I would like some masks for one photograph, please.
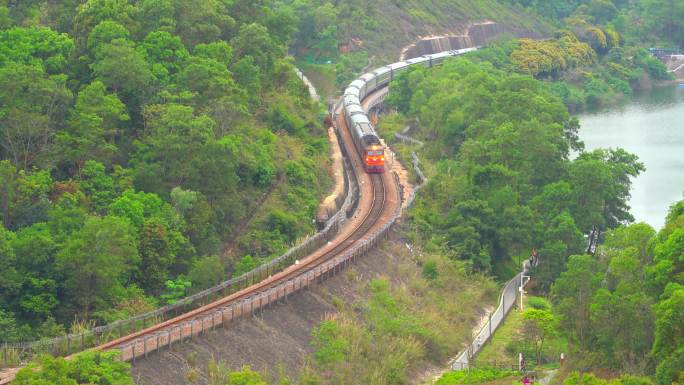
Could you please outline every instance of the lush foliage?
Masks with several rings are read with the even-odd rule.
[[[542,285],[548,286],[564,267],[566,256],[581,251],[583,246],[582,234],[588,233],[592,227],[611,228],[632,220],[626,203],[629,196],[630,178],[644,169],[635,157],[620,149],[583,152],[574,160],[569,160],[570,149],[581,150],[582,146],[577,137],[577,120],[571,117],[560,99],[553,95],[546,85],[530,77],[498,71],[485,62],[475,63],[462,57],[436,69],[410,71],[393,84],[389,100],[402,114],[420,119],[419,136],[429,140],[422,157],[435,165],[429,171],[430,182],[418,200],[412,214],[414,225],[429,247],[453,258],[469,260],[476,269],[501,272],[512,256],[527,254],[532,247],[540,248],[541,268],[539,274]]]
[[[511,377],[519,377],[518,372],[489,369],[470,369],[472,370],[455,371],[446,373],[434,384],[439,385],[466,385],[477,384],[502,378]]]
[[[617,379],[607,380],[599,378],[590,373],[582,374],[574,371],[563,383],[565,385],[652,385],[653,383],[650,379],[642,377],[624,376]]]
[[[536,12],[559,23],[565,22],[575,25],[585,23],[591,23],[599,25],[607,25],[629,39],[658,44],[684,46],[684,6],[681,2],[668,0],[649,0],[635,1],[613,0],[505,0],[508,2],[526,7],[527,11]]]
[[[518,48],[511,55],[511,59],[514,65],[522,72],[535,76],[554,76],[566,70],[575,68],[582,65],[589,65],[594,63],[595,59],[595,53],[588,44],[581,42],[571,33],[568,33],[557,39],[545,41],[539,41],[528,39],[521,39]]]
[[[249,253],[253,262],[238,269],[254,266],[286,250],[295,240],[312,231],[312,220],[319,197],[327,187],[327,136],[318,123],[319,105],[313,104],[285,55],[298,24],[287,11],[264,2],[142,0],[88,1],[78,2],[30,1],[0,6],[0,212],[0,316],[0,342],[45,337],[63,332],[75,318],[103,322],[136,314],[228,278],[239,258]]]
[[[567,340],[558,326],[558,317],[552,309],[552,304],[543,297],[535,296],[525,296],[525,312],[515,310],[509,313],[504,322],[495,332],[492,339],[485,344],[474,360],[474,366],[483,367],[497,365],[509,365],[513,368],[517,366],[518,354],[522,353],[525,358],[527,370],[536,370],[541,367],[557,367],[560,354],[569,354]]]
[[[13,383],[20,385],[75,385],[79,384],[90,385],[134,385],[130,372],[130,364],[117,360],[118,352],[87,352],[70,359],[45,357],[40,360],[40,367],[36,368],[32,366],[22,369],[17,375]]]
[[[633,90],[649,86],[653,82],[668,80],[671,76],[662,62],[650,56],[645,47],[661,47],[670,48],[684,45],[684,7],[679,2],[667,1],[639,1],[585,0],[561,1],[507,0],[523,6],[530,12],[536,12],[552,19],[560,29],[553,40],[544,42],[523,40],[510,56],[517,70],[540,77],[551,77],[562,82],[554,84],[554,89],[573,110],[613,103],[616,99],[631,95]]]
[[[651,374],[654,367],[656,382],[663,385],[681,381],[684,370],[684,345],[680,337],[684,323],[684,282],[681,275],[684,271],[682,242],[684,231],[684,201],[672,206],[665,226],[658,234],[646,224],[637,224],[613,230],[606,235],[606,240],[599,250],[598,257],[578,255],[570,257],[567,271],[563,272],[554,285],[552,293],[562,327],[580,351],[594,353],[580,356],[585,358],[577,365],[608,367],[635,374]]]
[[[291,47],[296,54],[308,76],[325,88],[338,88],[347,84],[363,69],[370,65],[382,65],[394,59],[403,47],[413,42],[415,36],[431,34],[436,30],[447,31],[459,31],[472,22],[484,20],[498,21],[510,27],[529,31],[548,30],[547,25],[538,18],[517,11],[502,2],[487,0],[396,1],[392,0],[363,1],[357,0],[330,1],[325,0],[286,0],[279,3],[277,10],[296,21],[297,27]],[[332,82],[329,77],[321,78],[318,74],[327,67],[327,71],[334,71]],[[311,67],[312,62],[323,66],[318,68]]]
[[[365,299],[359,299],[348,305],[341,299],[332,299],[337,305],[339,314],[320,323],[312,332],[312,345],[314,352],[310,361],[301,374],[300,384],[383,384],[392,385],[405,384],[411,382],[411,372],[426,360],[438,365],[455,353],[459,346],[470,338],[470,332],[465,328],[453,328],[455,324],[474,324],[477,318],[473,312],[484,301],[493,301],[496,294],[496,288],[490,280],[477,276],[466,279],[466,269],[462,262],[450,260],[441,256],[432,255],[419,258],[419,266],[404,257],[391,267],[388,273],[392,281],[385,278],[371,280],[362,292]],[[353,270],[346,274],[350,285],[357,281],[357,272]],[[420,267],[432,264],[431,274],[426,277]],[[403,247],[396,246],[387,251],[394,253],[407,253]]]

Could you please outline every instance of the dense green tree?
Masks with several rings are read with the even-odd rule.
[[[55,156],[79,174],[86,160],[95,160],[108,165],[112,162],[117,150],[117,144],[122,136],[123,126],[129,119],[125,106],[115,94],[108,93],[104,84],[99,81],[95,81],[80,91],[77,97],[75,106],[71,110],[66,129],[56,133],[54,151],[58,154]]]
[[[523,317],[522,334],[525,339],[533,345],[536,357],[536,363],[542,363],[542,354],[544,347],[544,342],[553,337],[556,332],[556,321],[552,312],[548,310],[544,310],[531,308],[527,310],[523,313]]]
[[[218,41],[205,44],[199,44],[194,47],[193,52],[194,55],[203,58],[216,60],[217,62],[225,64],[226,66],[230,64],[232,60],[233,56],[233,51],[231,46],[227,42],[223,41]]]
[[[140,245],[139,249],[140,257],[140,267],[138,271],[139,276],[138,280],[144,283],[143,288],[150,292],[155,292],[161,289],[163,284],[169,275],[169,269],[175,260],[175,253],[179,250],[174,250],[172,241],[166,224],[159,217],[153,217],[145,221],[140,236]]]
[[[127,0],[87,0],[78,7],[78,11],[74,20],[74,29],[73,34],[82,41],[83,47],[86,43],[85,39],[95,27],[103,21],[110,20],[123,26],[134,35],[139,30],[139,24],[136,18],[137,11],[136,7]]]
[[[80,172],[79,179],[81,190],[90,201],[90,205],[93,210],[97,212],[102,212],[110,205],[116,194],[114,182],[113,178],[107,174],[104,165],[96,161],[86,161]]]
[[[189,57],[189,53],[179,37],[163,31],[157,31],[149,33],[142,42],[141,46],[152,66],[156,78],[169,81],[171,76],[175,75],[182,67],[184,63]]]
[[[12,299],[12,309],[25,320],[48,320],[59,303],[59,286],[57,282],[60,278],[53,269],[58,246],[48,227],[45,223],[39,223],[19,230],[12,244],[16,257],[16,268],[22,275],[21,293]]]
[[[39,368],[33,365],[23,369],[18,373],[14,382],[21,385],[45,385],[49,384],[64,385],[91,384],[96,385],[109,385],[113,384],[124,385],[134,385],[130,372],[130,364],[118,360],[118,352],[97,352],[93,351],[80,354],[69,360],[47,356],[41,359]]]
[[[259,101],[258,96],[261,91],[261,78],[259,68],[254,65],[254,59],[250,56],[246,56],[237,61],[233,67],[234,76],[238,85],[248,93],[253,104]]]
[[[0,226],[0,299],[0,304],[3,304],[10,300],[11,296],[19,289],[20,282],[20,277],[15,267],[16,261],[15,253],[11,243],[14,237],[14,234],[5,229],[4,226]]]
[[[194,100],[197,107],[202,107],[207,105],[210,101],[233,96],[239,93],[234,81],[231,73],[226,67],[226,65],[215,60],[199,57],[190,57],[185,67],[177,74],[177,83],[185,90],[191,91],[196,95]]]
[[[263,24],[269,29],[270,34],[281,43],[280,44],[284,46],[290,43],[298,29],[299,21],[300,21],[293,8],[282,4],[269,12]]]
[[[143,21],[140,32],[140,36],[147,36],[150,32],[157,31],[162,31],[172,33],[176,30],[176,24],[174,2],[173,0],[142,0],[138,5],[140,21],[141,19]]]
[[[64,116],[67,107],[71,100],[71,94],[66,85],[66,76],[60,75],[48,75],[40,67],[24,64],[8,63],[0,68],[0,139],[0,158],[9,159],[19,168],[26,170],[39,163],[40,158],[48,150],[57,125],[57,121]]]
[[[681,336],[684,331],[684,285],[673,283],[666,287],[662,299],[655,308],[657,317],[655,333],[655,341],[653,347],[653,353],[658,363],[656,371],[656,377],[658,385],[664,385],[678,382],[682,380],[682,373],[684,373],[684,343]]]
[[[3,167],[6,174],[9,185],[5,188],[4,192],[10,199],[5,203],[8,209],[7,218],[8,228],[13,230],[39,222],[45,219],[50,204],[48,195],[51,191],[53,181],[48,170],[36,171],[28,174],[21,169],[18,173],[10,174],[15,168],[11,167],[7,167],[8,163],[4,163]]]
[[[129,100],[136,100],[145,96],[151,86],[154,79],[150,64],[145,57],[140,51],[136,50],[133,43],[124,39],[116,39],[101,48],[101,54],[92,65],[93,72],[97,79],[101,81],[109,88],[122,95],[122,98]]]
[[[217,238],[216,228],[214,224],[216,214],[211,208],[205,196],[199,192],[188,190],[184,190],[178,187],[174,187],[171,192],[171,200],[174,206],[179,213],[185,220],[188,237],[196,248],[199,255],[206,255],[217,249],[219,242]]]
[[[670,40],[680,45],[684,44],[684,23],[682,23],[684,15],[684,4],[676,0],[647,0],[640,2],[643,9],[641,17],[647,30],[647,31],[663,40]]]
[[[302,83],[292,75],[292,64],[283,58],[298,23],[297,6],[269,1],[91,0],[30,0],[0,5],[0,217],[3,227],[0,303],[12,328],[12,340],[50,337],[63,332],[73,318],[106,322],[151,310],[155,299],[167,282],[186,282],[189,275],[198,287],[207,287],[225,278],[223,272],[232,270],[233,258],[203,257],[216,254],[227,236],[235,237],[236,254],[251,248],[259,257],[272,256],[312,229],[309,221],[319,194],[327,187],[325,132],[314,129],[319,107],[309,101]],[[293,124],[292,134],[276,135],[269,130],[266,114],[275,105]],[[273,192],[268,210],[254,207],[254,197],[269,193]],[[228,42],[239,42],[239,51]]]
[[[1,6],[0,7],[0,29],[2,30],[10,28],[14,23],[11,17],[10,16],[10,12],[7,6],[3,5]]]
[[[284,53],[283,49],[269,34],[267,28],[259,24],[254,23],[243,25],[240,29],[238,34],[231,42],[237,56],[251,56],[254,60],[254,64],[258,67],[265,73],[271,73],[274,69],[274,64],[277,58],[281,57]]]
[[[14,342],[18,340],[19,336],[18,334],[16,320],[12,314],[0,308],[0,341],[7,342]]]
[[[88,35],[86,46],[94,58],[103,57],[106,44],[110,44],[117,39],[122,39],[126,40],[130,39],[130,33],[128,29],[122,25],[112,20],[104,20],[94,27]]]
[[[222,35],[224,31],[228,31],[235,27],[235,21],[227,12],[222,14],[223,2],[216,0],[174,0],[176,23],[176,32],[188,47],[193,47],[198,44],[212,42],[218,39]]]
[[[593,297],[600,284],[601,279],[599,265],[592,255],[575,255],[568,258],[567,270],[560,275],[553,286],[551,293],[557,304],[557,310],[560,316],[560,325],[567,330],[581,347],[587,348],[590,341],[591,332],[590,317],[590,311]]]
[[[226,279],[223,263],[218,256],[207,256],[194,262],[189,273],[189,277],[193,287],[198,290],[200,290],[208,288],[218,284]]]
[[[70,54],[74,48],[74,42],[68,35],[58,33],[46,27],[32,27],[24,28],[16,27],[4,31],[0,31],[0,64],[5,65],[9,63],[27,64],[41,67],[49,74],[57,74],[65,71]]]
[[[112,216],[101,218],[92,216],[86,220],[82,229],[75,234],[67,242],[63,251],[58,255],[57,264],[67,279],[67,287],[73,300],[86,318],[91,310],[106,308],[113,303],[114,290],[125,282],[139,260],[138,252],[132,227],[125,219]]]
[[[2,224],[6,227],[12,223],[12,203],[14,202],[17,188],[17,170],[8,160],[0,160],[0,214],[2,217]]]

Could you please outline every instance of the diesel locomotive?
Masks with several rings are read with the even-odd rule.
[[[385,168],[385,150],[366,112],[361,105],[361,101],[367,96],[378,89],[386,86],[399,74],[412,66],[422,65],[426,67],[430,67],[441,64],[446,58],[460,55],[478,49],[476,48],[446,51],[430,55],[426,55],[384,66],[367,73],[352,82],[344,91],[343,102],[345,118],[346,123],[351,132],[357,152],[364,163],[365,171],[369,173],[383,173]]]

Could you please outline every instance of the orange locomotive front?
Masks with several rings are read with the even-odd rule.
[[[365,158],[364,162],[367,173],[380,173],[384,172],[384,165],[385,161],[384,148],[378,144],[374,144],[366,147]]]

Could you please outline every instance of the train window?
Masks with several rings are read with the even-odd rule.
[[[381,156],[383,155],[383,150],[378,150],[377,152],[376,150],[376,155]]]
[[[367,155],[369,156],[373,156],[374,154],[375,153],[371,150],[369,150]]]

